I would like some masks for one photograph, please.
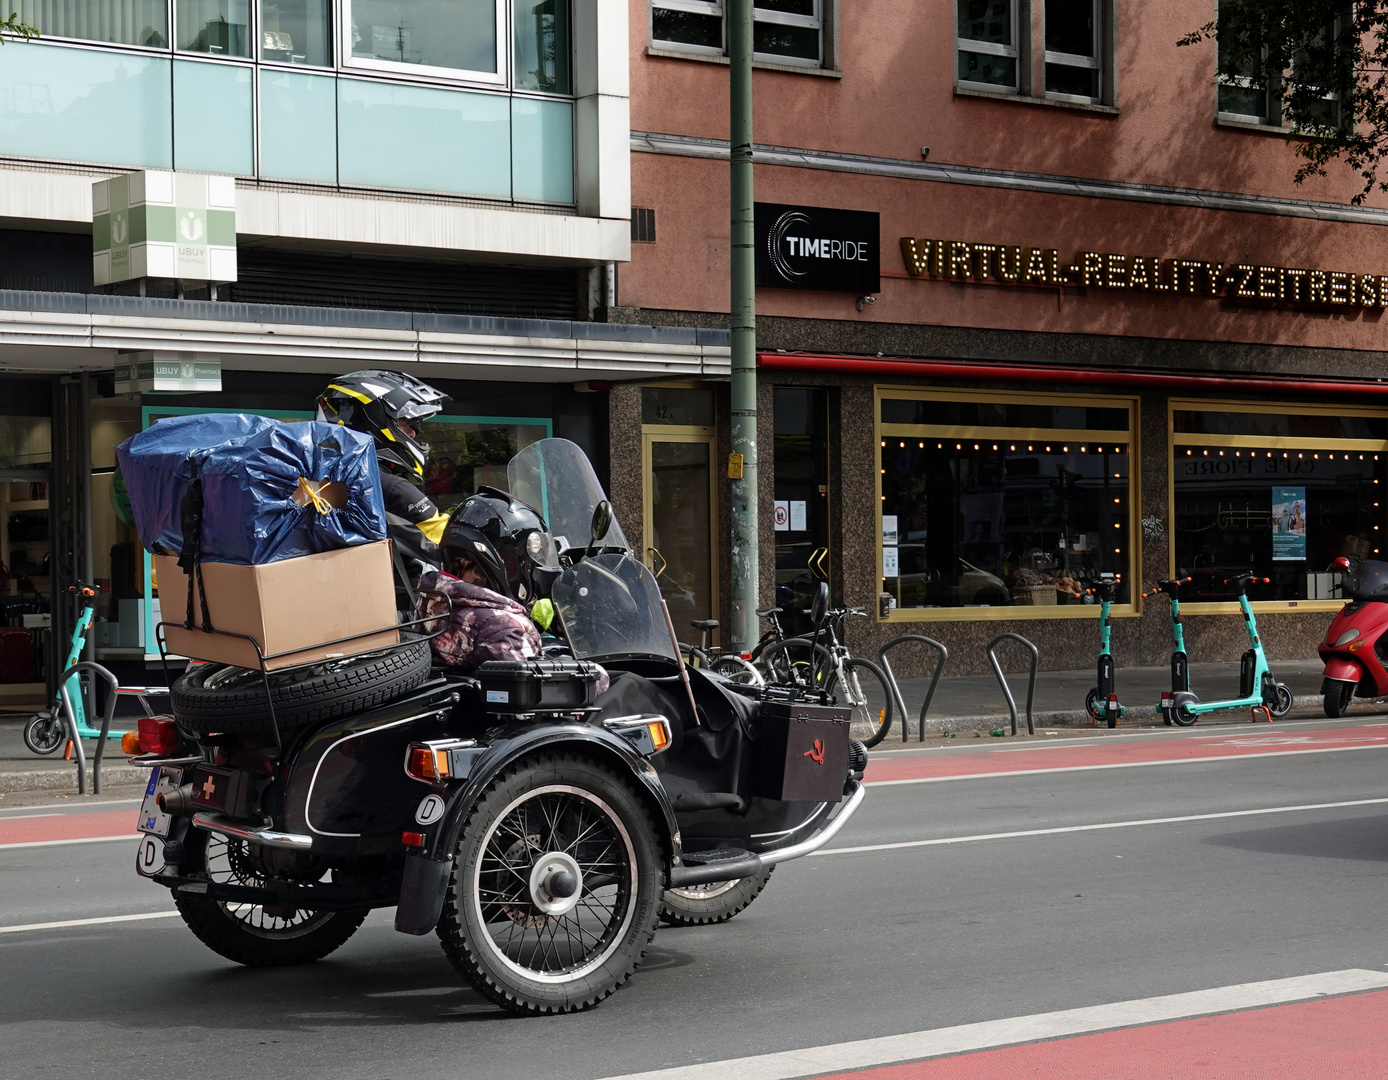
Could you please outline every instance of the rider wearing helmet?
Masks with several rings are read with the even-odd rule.
[[[371,368],[335,378],[317,399],[317,420],[341,424],[374,437],[390,536],[403,558],[414,563],[411,579],[417,578],[425,567],[439,564],[438,546],[447,518],[418,485],[424,479],[429,447],[419,436],[420,425],[439,413],[449,396],[408,374]]]
[[[529,610],[541,577],[535,570],[555,565],[549,537],[540,515],[529,506],[499,490],[484,486],[454,511],[444,530],[440,547],[444,571],[426,573],[420,583],[421,591],[417,618],[442,615],[451,605],[433,593],[443,593],[451,603],[452,615],[448,627],[431,641],[437,661],[447,666],[469,672],[488,660],[516,660],[539,655],[541,643]],[[426,627],[431,634],[438,627]]]

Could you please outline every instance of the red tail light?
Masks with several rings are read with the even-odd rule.
[[[173,756],[178,754],[181,742],[175,718],[166,716],[139,718],[138,725],[139,744],[142,753],[163,756]]]

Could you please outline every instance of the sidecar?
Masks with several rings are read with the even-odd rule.
[[[751,901],[775,864],[811,853],[830,841],[862,803],[866,750],[849,740],[849,713],[822,695],[786,688],[749,689],[683,665],[656,582],[629,549],[584,455],[572,443],[550,438],[521,451],[508,470],[512,493],[540,509],[557,544],[536,547],[569,551],[547,577],[559,637],[541,658],[484,665],[469,677],[429,668],[427,642],[416,638],[395,649],[274,676],[212,664],[193,670],[172,688],[176,718],[149,720],[166,738],[138,759],[154,768],[141,818],[140,872],[172,890],[179,911],[200,939],[227,958],[255,966],[304,962],[326,955],[349,938],[372,907],[395,907],[395,928],[417,936],[436,931],[451,962],[475,989],[502,1007],[524,1013],[564,1012],[593,1006],[625,982],[640,964],[663,911],[687,922],[719,918]],[[347,687],[328,720],[312,708],[274,709],[326,684]],[[361,673],[389,669],[394,688],[388,699],[356,709],[350,697],[380,683]],[[248,703],[258,679],[269,706],[254,714]]]

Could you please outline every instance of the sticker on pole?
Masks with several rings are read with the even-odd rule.
[[[441,819],[444,813],[445,807],[443,799],[435,794],[431,794],[420,803],[415,814],[416,821],[421,825],[429,825]]]
[[[157,836],[146,834],[141,839],[137,848],[136,869],[141,876],[152,877],[163,871],[166,865],[164,840]]]

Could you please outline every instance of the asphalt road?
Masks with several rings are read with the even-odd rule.
[[[1035,771],[874,786],[861,813],[833,843],[831,852],[781,866],[754,906],[723,927],[659,931],[647,962],[631,983],[593,1012],[523,1021],[496,1011],[460,984],[434,939],[400,936],[380,911],[330,959],[298,970],[254,971],[234,967],[203,948],[175,917],[0,934],[0,1077],[295,1077],[365,1080],[448,1077],[600,1077],[1323,972],[1388,967],[1388,803],[1290,810],[1316,804],[1388,799],[1388,728],[1369,717],[1343,726],[1321,721],[1235,729],[1240,738],[1293,740],[1261,746],[1269,753],[1137,766],[1098,763],[1075,771]],[[133,841],[0,848],[0,927],[172,910],[168,894],[133,873]],[[924,752],[924,773],[943,755],[994,768],[1013,747],[987,742]],[[0,827],[29,815],[135,809],[130,806],[65,805],[0,810]],[[1339,728],[1365,745],[1298,742],[1298,732]],[[1118,736],[1175,748],[1210,731]],[[1063,765],[1085,739],[1029,752]],[[908,780],[916,755],[884,757]],[[1125,821],[1151,822],[1118,828],[1090,828]]]

